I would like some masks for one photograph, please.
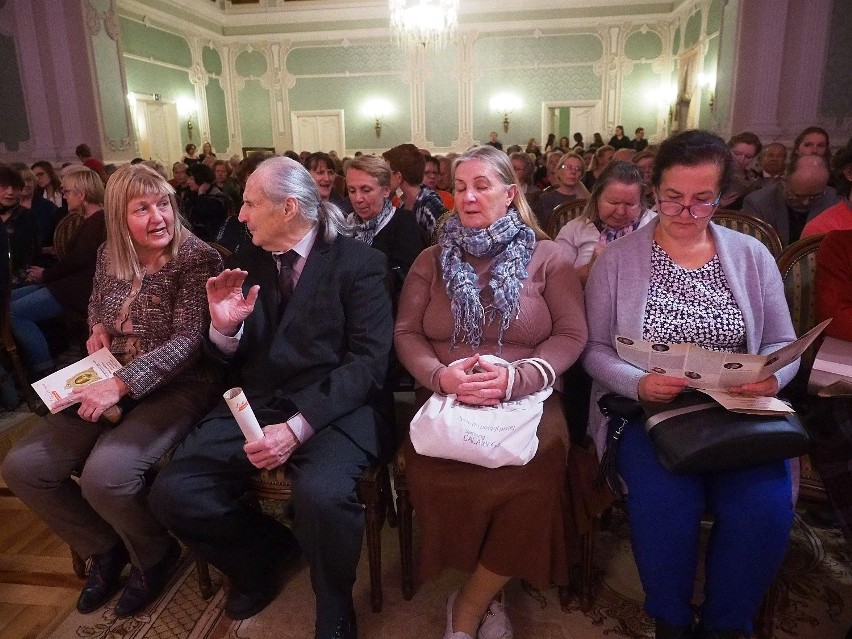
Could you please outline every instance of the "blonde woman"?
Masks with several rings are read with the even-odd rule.
[[[133,568],[114,610],[119,618],[140,612],[159,596],[179,558],[181,548],[149,511],[145,494],[145,472],[184,437],[211,405],[214,387],[197,361],[209,322],[205,288],[208,279],[222,270],[219,254],[195,237],[180,224],[173,188],[160,175],[144,165],[124,165],[112,176],[106,194],[107,242],[98,250],[95,283],[89,306],[90,337],[86,345],[89,353],[108,347],[122,365],[113,376],[73,390],[72,396],[55,404],[57,409],[79,404],[76,409],[46,416],[10,451],[3,465],[3,476],[11,490],[79,554],[90,559],[87,578],[76,605],[81,614],[93,612],[108,602],[120,587],[120,575],[129,561]],[[101,414],[121,401],[125,418],[117,425],[100,421]],[[82,468],[78,482],[71,479],[71,472]]]

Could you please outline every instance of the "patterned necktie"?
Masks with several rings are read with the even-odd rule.
[[[299,254],[293,250],[290,250],[285,253],[278,256],[279,270],[279,277],[278,281],[280,298],[279,313],[279,317],[283,314],[287,304],[292,294],[294,286],[294,266]]]

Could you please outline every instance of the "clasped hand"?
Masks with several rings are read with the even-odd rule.
[[[206,289],[212,326],[223,335],[232,336],[236,334],[240,326],[252,312],[259,293],[259,285],[255,285],[250,288],[247,295],[243,295],[242,287],[249,272],[239,269],[225,269],[218,275],[207,280]]]
[[[263,427],[264,437],[258,440],[245,443],[244,448],[250,462],[257,468],[270,470],[284,464],[300,443],[288,424],[284,422]]]
[[[456,395],[460,402],[473,405],[497,405],[505,398],[508,381],[508,371],[506,367],[491,363],[477,355],[447,366],[441,373],[439,379],[440,388],[443,393]]]

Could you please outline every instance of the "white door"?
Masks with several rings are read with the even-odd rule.
[[[572,106],[570,109],[570,120],[571,132],[569,136],[572,145],[574,144],[573,135],[576,131],[581,133],[586,147],[593,141],[593,134],[596,130],[596,108],[588,106]]]
[[[162,164],[170,176],[172,164],[183,157],[176,104],[172,103],[143,99],[137,99],[133,110],[139,145],[140,157],[149,160],[154,160]]]
[[[570,131],[568,135],[571,145],[573,145],[573,135],[576,131],[581,133],[586,147],[592,142],[594,132],[601,132],[602,114],[600,101],[583,101],[568,100],[564,101],[542,102],[542,144],[546,139],[549,132],[557,132],[560,119],[560,110],[568,109]]]
[[[322,151],[327,153],[332,150],[336,151],[339,156],[345,155],[345,143],[344,114],[343,110],[328,110],[324,111],[311,111],[291,112],[291,121],[293,133],[293,147],[296,152],[307,151],[311,152]]]

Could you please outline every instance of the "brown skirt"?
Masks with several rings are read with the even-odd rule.
[[[435,576],[445,567],[472,573],[478,563],[496,574],[522,578],[537,588],[548,588],[551,584],[568,585],[568,568],[579,558],[579,540],[569,496],[566,491],[566,474],[569,446],[568,432],[560,395],[555,392],[545,402],[543,416],[538,428],[539,446],[535,457],[526,465],[491,469],[456,461],[423,456],[415,452],[409,438],[404,445],[407,479],[415,512],[421,528],[420,577],[425,580]]]

